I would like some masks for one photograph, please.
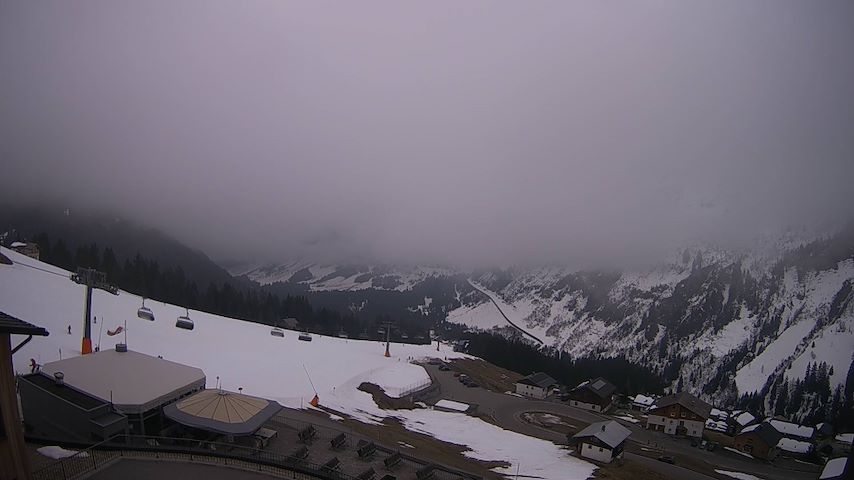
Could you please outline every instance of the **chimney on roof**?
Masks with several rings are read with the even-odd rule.
[[[602,425],[602,431],[605,431],[606,429],[606,425],[604,422]]]
[[[54,374],[54,380],[56,385],[59,386],[63,386],[64,384],[64,373],[62,372],[57,372],[55,373]]]

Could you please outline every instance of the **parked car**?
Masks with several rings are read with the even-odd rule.
[[[659,461],[670,464],[675,464],[675,461],[673,457],[669,456],[660,456],[656,459]]]

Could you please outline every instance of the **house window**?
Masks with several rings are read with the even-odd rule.
[[[600,453],[604,451],[603,450],[600,446],[599,448],[599,451]]]
[[[671,411],[670,413],[670,417],[674,417],[674,418],[676,417],[676,413],[675,411]]]
[[[685,424],[684,420],[680,420],[679,424],[680,426],[684,426],[684,422]]]
[[[588,445],[590,444],[587,445],[588,449],[592,449],[592,445]]]
[[[682,418],[685,418],[686,416],[686,412],[681,412],[681,414],[680,414]]]

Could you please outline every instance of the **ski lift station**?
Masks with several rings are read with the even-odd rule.
[[[200,369],[132,351],[103,350],[92,354],[68,358],[46,364],[37,372],[20,377],[19,385],[25,425],[29,433],[33,435],[82,441],[101,440],[120,433],[158,435],[169,423],[164,421],[163,407],[204,389],[206,381],[205,373]]]

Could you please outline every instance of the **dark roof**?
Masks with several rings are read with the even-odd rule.
[[[757,435],[764,443],[770,447],[776,447],[780,440],[784,437],[780,432],[767,422],[763,422],[763,423],[747,427],[738,435],[743,435],[753,433]]]
[[[686,391],[683,391],[678,393],[659,398],[649,409],[652,410],[666,407],[671,405],[678,404],[704,418],[709,418],[712,406]]]
[[[517,383],[520,383],[534,386],[546,389],[553,385],[559,384],[555,379],[542,372],[537,372],[526,377],[518,381]]]
[[[587,389],[600,398],[608,398],[616,391],[616,387],[602,377],[599,377],[585,382],[577,386],[573,391],[579,391],[577,390]]]
[[[0,312],[0,333],[16,334],[23,335],[29,335],[48,336],[49,334],[44,328],[36,326],[7,314],[3,312]]]

